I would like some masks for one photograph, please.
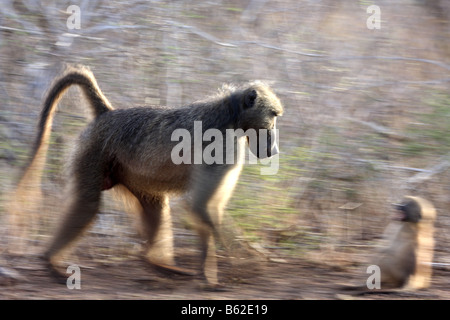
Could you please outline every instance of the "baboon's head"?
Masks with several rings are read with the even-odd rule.
[[[417,223],[433,223],[436,218],[436,210],[432,204],[428,200],[418,197],[409,196],[405,196],[401,204],[394,205],[396,208],[399,214],[396,219],[401,221]]]
[[[421,220],[422,216],[421,212],[421,208],[418,202],[413,199],[410,199],[406,198],[401,204],[396,204],[396,208],[398,211],[398,215],[396,218],[401,221],[417,223]]]
[[[241,113],[239,119],[239,127],[246,132],[250,129],[256,133],[256,139],[251,140],[251,136],[247,135],[250,149],[258,158],[263,158],[270,157],[278,153],[276,122],[278,116],[283,115],[283,107],[279,99],[267,85],[260,82],[254,82],[242,91],[241,102]]]
[[[400,214],[398,220],[408,222],[419,223],[434,223],[436,216],[436,211],[433,205],[427,200],[420,197],[410,196],[405,196],[405,197],[401,204],[395,206]]]

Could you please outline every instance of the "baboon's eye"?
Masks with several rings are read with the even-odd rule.
[[[249,92],[245,99],[245,103],[244,107],[245,109],[253,107],[255,103],[257,97],[257,93],[256,90],[251,90],[250,94]]]

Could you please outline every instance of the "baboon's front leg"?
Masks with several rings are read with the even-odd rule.
[[[200,237],[201,245],[201,255],[203,271],[205,277],[209,284],[214,287],[219,287],[215,239],[220,240],[220,234],[218,229],[220,225],[224,208],[231,195],[239,175],[240,167],[228,166],[223,166],[207,166],[197,167],[193,175],[192,206],[192,210],[198,221],[197,229]]]

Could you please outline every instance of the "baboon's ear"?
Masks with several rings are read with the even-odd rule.
[[[244,103],[244,109],[247,109],[253,107],[255,103],[257,97],[257,93],[256,90],[253,89],[249,92],[248,92],[245,98]]]

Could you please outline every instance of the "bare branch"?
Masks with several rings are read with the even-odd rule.
[[[447,170],[450,166],[450,153],[441,158],[439,162],[436,164],[427,169],[423,172],[421,172],[411,177],[407,180],[407,185],[421,183],[431,178],[436,175],[441,173]]]
[[[372,122],[368,122],[353,118],[349,117],[346,117],[347,120],[363,125],[372,129],[377,133],[388,138],[394,139],[396,140],[403,141],[410,140],[410,138],[409,137],[395,132],[390,129]]]
[[[166,20],[165,23],[174,26],[181,28],[186,29],[191,32],[218,45],[228,47],[238,47],[234,44],[220,41],[215,37],[205,32],[204,32],[193,26],[186,25],[170,20]]]

